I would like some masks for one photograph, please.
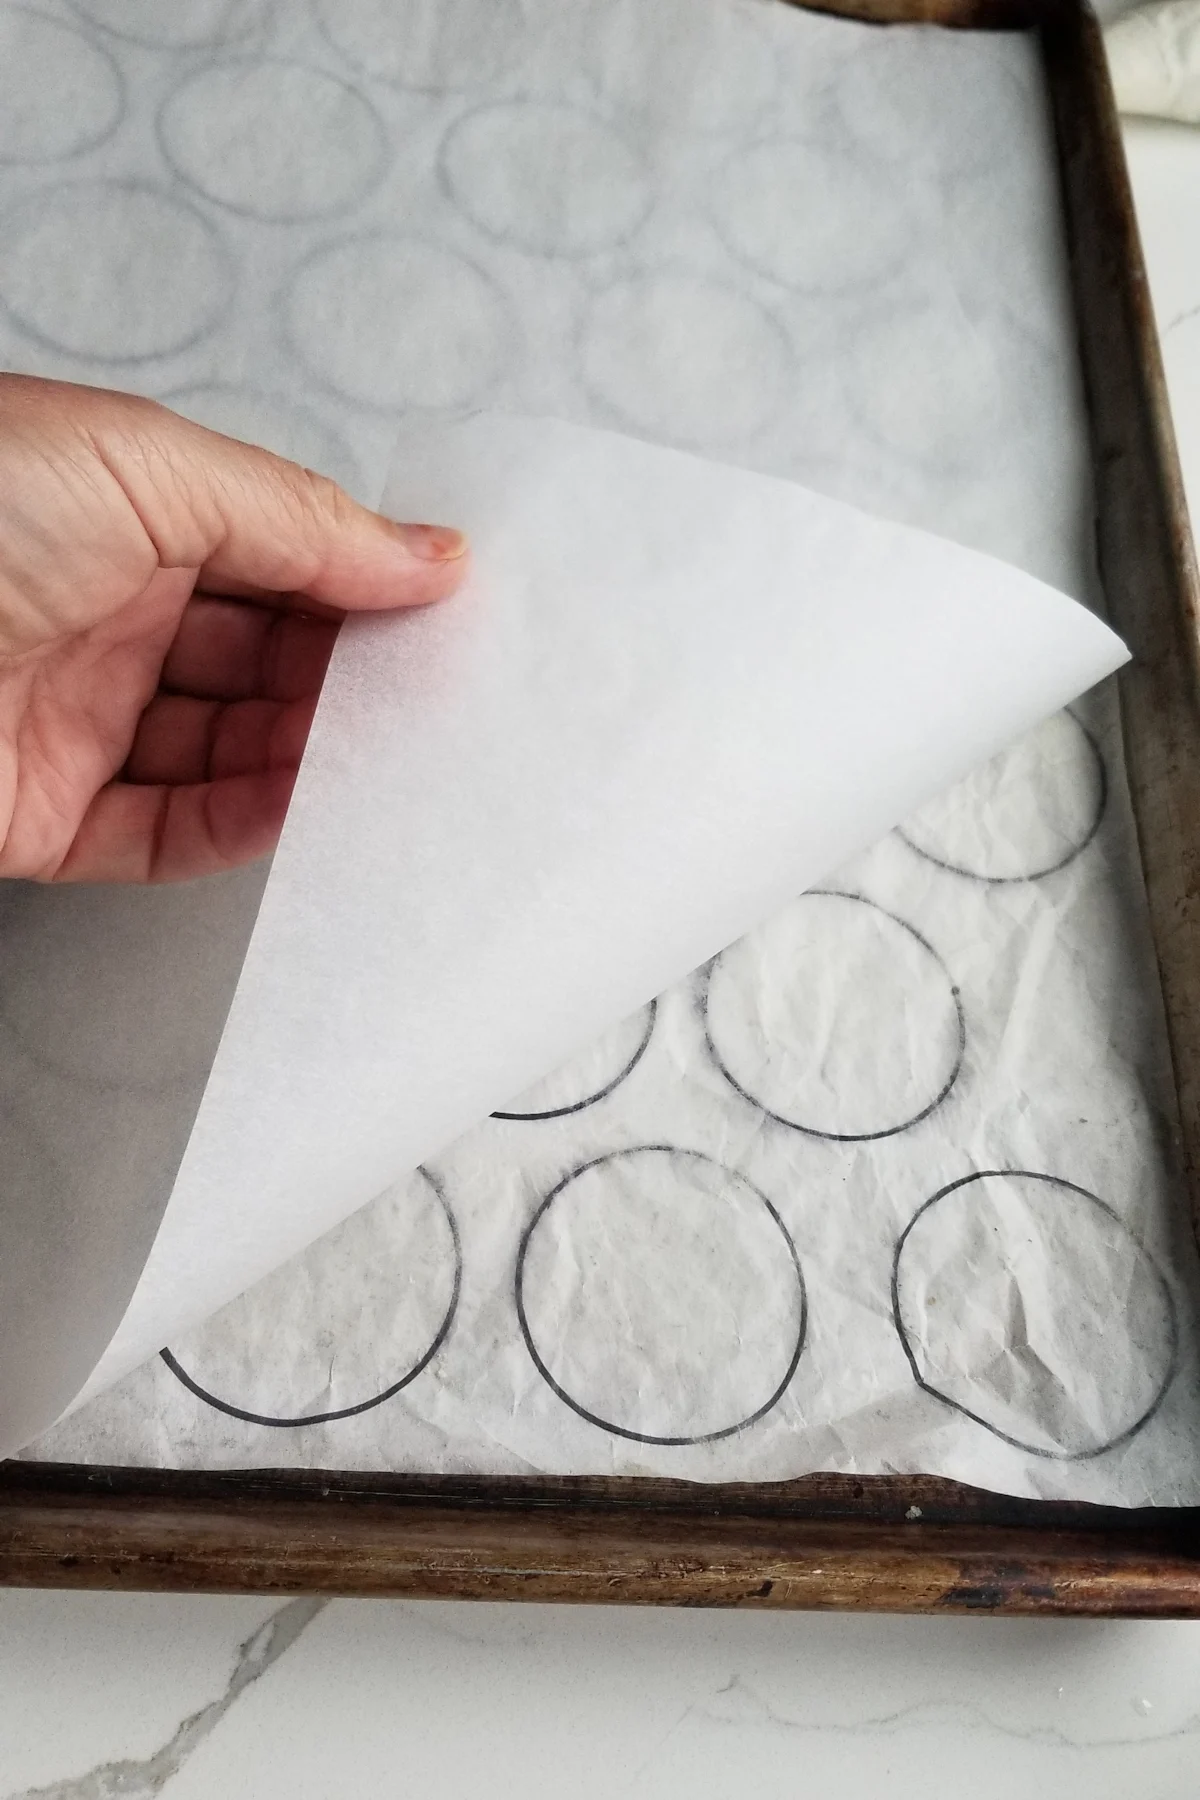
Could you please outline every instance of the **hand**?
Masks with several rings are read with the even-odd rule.
[[[463,572],[465,540],[454,530],[394,524],[360,507],[332,482],[279,458],[203,429],[146,400],[100,390],[0,374],[0,875],[51,881],[168,881],[221,871],[269,852],[277,839],[342,613],[422,604],[450,594]]]

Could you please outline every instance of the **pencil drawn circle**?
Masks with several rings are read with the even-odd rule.
[[[24,6],[6,6],[0,13],[0,163],[35,163],[71,157],[100,146],[117,128],[126,108],[125,86],[119,69],[111,55],[70,24]]]
[[[314,378],[347,400],[371,409],[450,409],[483,403],[509,367],[515,346],[515,323],[505,296],[485,271],[459,255],[419,239],[397,236],[355,236],[320,248],[301,265],[284,303],[284,328],[296,358]]]
[[[678,1446],[716,1441],[740,1433],[771,1412],[790,1384],[803,1350],[808,1307],[796,1245],[773,1204],[743,1176],[699,1152],[651,1144],[604,1155],[570,1172],[543,1200],[522,1238],[516,1269],[515,1301],[524,1342],[539,1373],[559,1399],[588,1422],[616,1436],[647,1444]]]
[[[613,1028],[587,1050],[522,1094],[509,1109],[495,1111],[493,1117],[506,1120],[542,1121],[562,1117],[585,1110],[612,1094],[627,1078],[645,1055],[653,1033],[658,1002],[654,1001]]]
[[[331,477],[350,490],[355,486],[360,474],[355,457],[342,437],[312,410],[287,397],[233,384],[207,383],[174,390],[162,396],[164,403],[199,425],[231,437],[262,446],[303,466]]]
[[[353,67],[378,79],[415,90],[435,93],[484,86],[518,61],[527,32],[526,9],[522,0],[427,0],[316,0],[316,18],[326,39]]]
[[[886,169],[871,169],[828,146],[793,138],[764,141],[735,152],[715,173],[706,198],[710,216],[727,250],[752,270],[790,288],[830,293],[882,283],[903,261],[912,237],[912,225]]]
[[[583,257],[625,242],[644,220],[651,201],[644,161],[610,124],[582,109],[553,102],[509,100],[490,104],[457,120],[446,135],[439,152],[438,175],[444,192],[477,227],[493,239],[531,253],[567,257]]]
[[[710,969],[702,999],[705,1034],[715,1064],[733,1088],[774,1120],[810,1135],[844,1142],[892,1137],[925,1118],[947,1098],[959,1075],[965,1050],[965,1022],[959,993],[936,950],[910,924],[857,895],[815,889],[792,902],[763,926],[718,955]]]
[[[232,292],[232,267],[215,229],[203,215],[180,199],[139,182],[77,181],[27,194],[0,215],[0,301],[23,331],[46,346],[77,356],[130,363],[182,350],[205,336],[223,316]]]
[[[1036,880],[1064,869],[1090,844],[1100,827],[1107,801],[1107,771],[1095,739],[1069,711],[1051,718],[906,821],[899,833],[912,849],[941,868],[986,883],[1007,883]]]
[[[458,1226],[441,1187],[426,1170],[419,1170],[413,1178],[392,1188],[193,1332],[179,1357],[167,1348],[160,1353],[168,1368],[197,1397],[220,1412],[251,1424],[293,1429],[353,1417],[383,1405],[415,1380],[446,1342],[457,1308],[463,1272]]]
[[[585,36],[585,65],[596,90],[612,105],[668,122],[676,131],[722,133],[760,119],[776,96],[779,71],[772,47],[759,25],[760,7],[738,0],[715,7],[698,5],[696,0],[656,0],[649,6],[638,0],[593,0],[590,23]]]
[[[1172,1291],[1152,1258],[1110,1206],[1078,1185],[1047,1174],[1018,1170],[986,1170],[952,1183],[923,1203],[897,1243],[891,1288],[895,1326],[917,1385],[1018,1450],[1049,1459],[1086,1461],[1132,1437],[1156,1413],[1174,1373],[1179,1333]]]
[[[263,10],[263,0],[68,0],[74,9],[116,37],[152,47],[179,50],[209,48],[245,37],[259,23]]]
[[[165,158],[176,173],[210,200],[229,209],[268,222],[293,222],[346,213],[374,186],[386,168],[390,154],[388,136],[377,111],[362,93],[338,78],[295,61],[262,58],[233,60],[194,70],[169,95],[158,115],[158,138]]]
[[[753,299],[721,285],[684,274],[656,273],[619,281],[595,295],[584,321],[579,345],[582,383],[603,419],[690,449],[713,449],[744,442],[778,416],[789,397],[793,362],[789,340],[779,322]]]

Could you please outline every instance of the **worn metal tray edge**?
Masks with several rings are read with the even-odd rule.
[[[433,1477],[269,1470],[204,1473],[12,1462],[0,1465],[0,1580],[9,1585],[835,1609],[1200,1616],[1200,1508],[1125,1509],[1011,1499],[930,1477],[819,1475],[788,1483],[706,1485],[649,1479]],[[1121,685],[1127,760],[1179,1104],[1174,1127],[1195,1216],[1200,1216],[1200,660],[1195,560],[1133,208],[1099,29],[1083,0],[791,0],[879,25],[920,22],[961,28],[1038,28],[1051,95],[1095,473],[1097,558],[1111,619],[1136,652]]]

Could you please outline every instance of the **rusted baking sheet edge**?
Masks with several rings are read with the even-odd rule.
[[[483,1480],[269,1471],[203,1474],[10,1463],[0,1467],[0,1580],[14,1585],[879,1610],[1200,1616],[1200,1509],[1126,1510],[1012,1500],[929,1478],[816,1477],[777,1486],[695,1486],[665,1481]],[[1195,1198],[1200,1188],[1200,716],[1197,702],[1196,577],[1136,232],[1097,26],[1083,7],[1061,0],[807,0],[811,6],[873,21],[1040,27],[1064,176],[1064,199],[1098,488],[1098,552],[1115,620],[1139,652],[1124,698],[1131,778],[1180,1095],[1184,1157]]]
[[[1137,1511],[1012,1501],[935,1481],[854,1481],[848,1478],[714,1490],[672,1482],[478,1481],[253,1473],[205,1476],[11,1464],[0,1471],[0,1578],[11,1585],[166,1590],[825,1609],[1200,1616],[1200,1511]]]
[[[1073,7],[1075,0],[785,0],[804,10],[825,12],[861,23],[883,26],[910,24],[925,24],[963,30],[1023,30],[1043,24],[1052,13]]]

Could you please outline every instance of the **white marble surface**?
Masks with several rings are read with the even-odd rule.
[[[797,1800],[810,1794],[894,1799],[960,1791],[980,1800],[1043,1794],[1092,1800],[1192,1800],[1200,1751],[1200,1624],[892,1619],[647,1612],[395,1602],[298,1602],[9,1592],[0,1594],[0,1800],[212,1800],[326,1800],[469,1796],[678,1796],[696,1800]],[[1137,124],[1127,132],[1131,163],[1193,507],[1200,513],[1200,132]]]
[[[251,1600],[8,1594],[0,1611],[0,1652],[6,1676],[0,1735],[4,1795],[59,1800],[252,1800],[373,1800],[400,1795],[517,1797],[689,1796],[689,1800],[793,1800],[810,1795],[915,1797],[959,1791],[979,1800],[1046,1794],[1065,1800],[1173,1800],[1193,1795],[1200,1738],[1200,1628],[1182,1624],[886,1619],[365,1602],[293,1602],[278,1610]]]

